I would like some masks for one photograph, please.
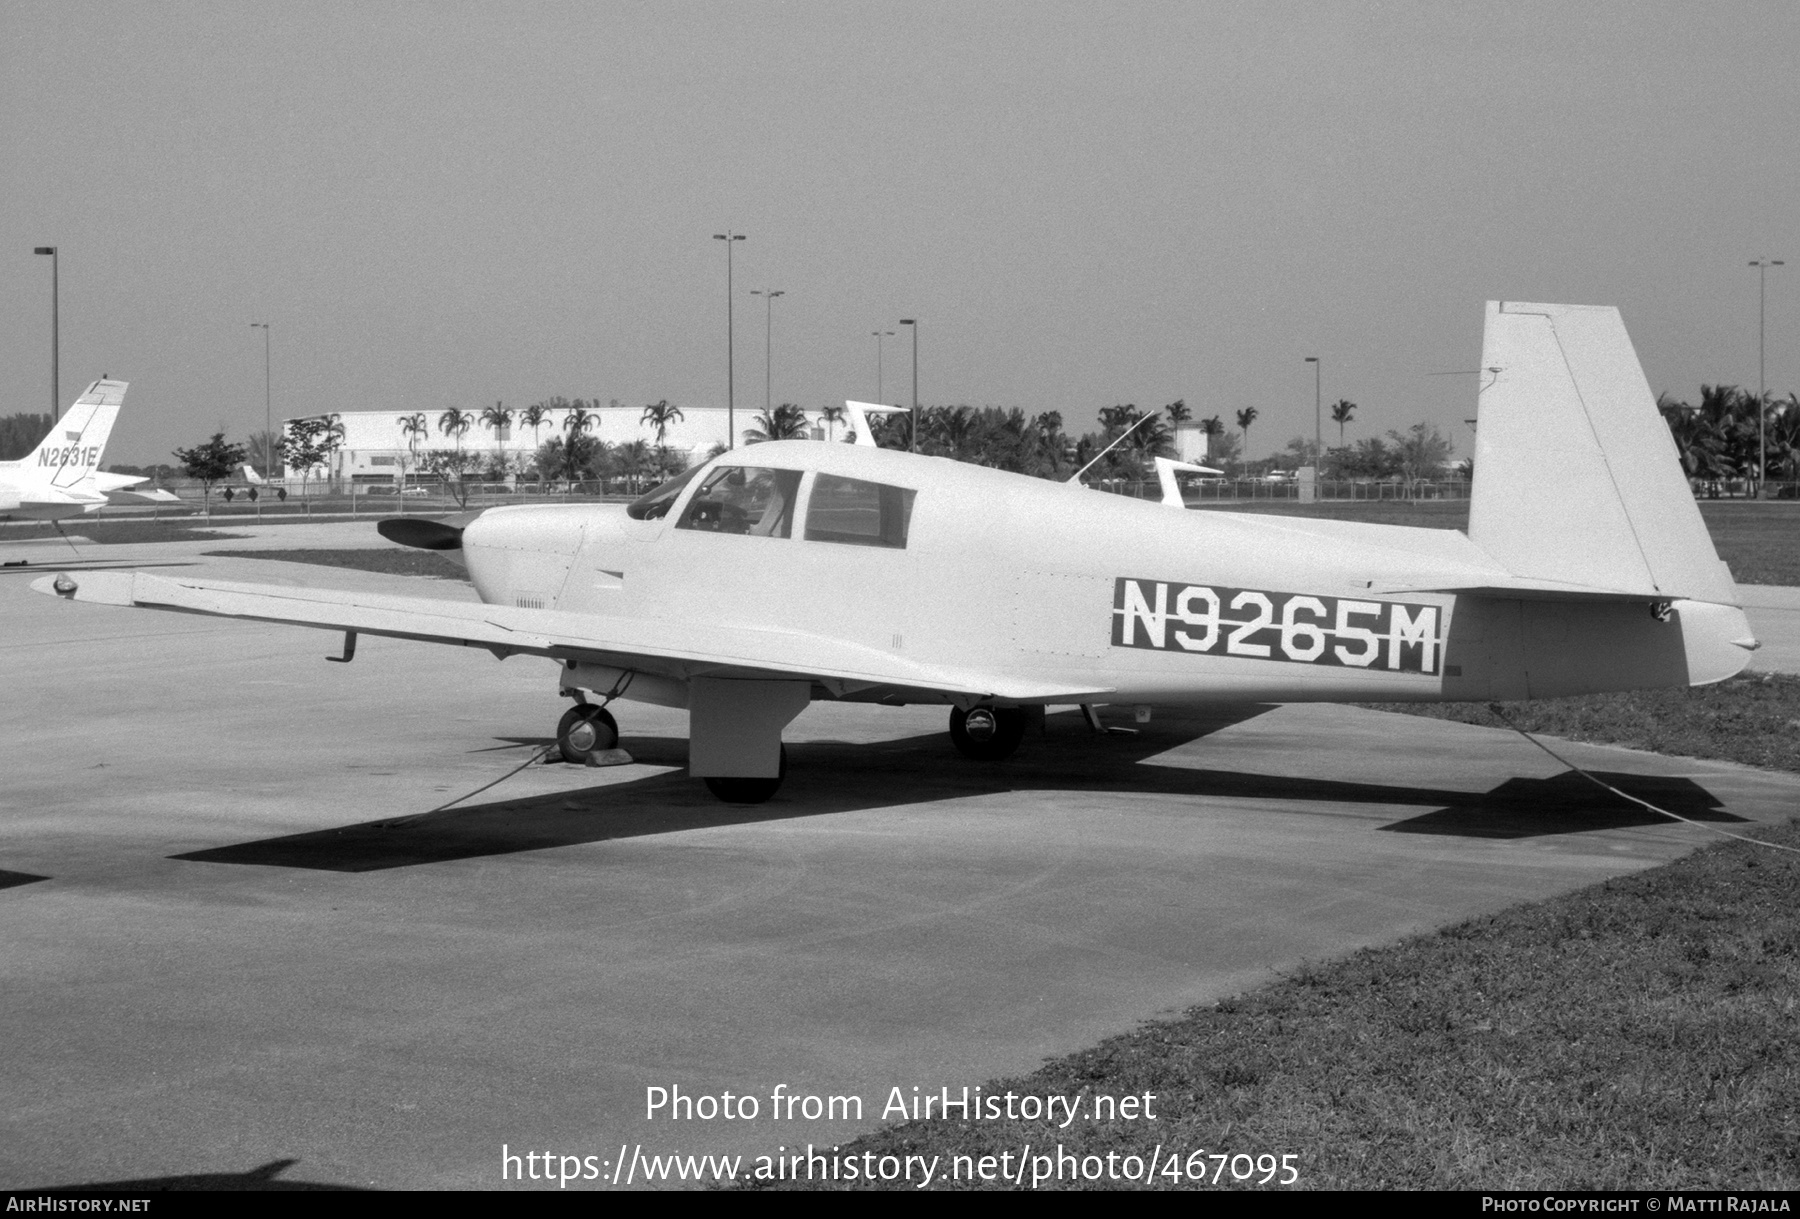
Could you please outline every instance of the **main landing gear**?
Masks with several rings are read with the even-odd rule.
[[[949,726],[951,739],[958,751],[968,758],[979,761],[999,761],[1011,755],[1022,741],[1027,725],[1026,710],[1018,707],[999,707],[982,705],[966,711],[957,707],[951,710]]]
[[[773,778],[741,777],[705,777],[704,782],[713,795],[724,802],[732,804],[752,805],[766,802],[774,796],[784,780],[787,767],[786,749],[784,744],[781,748],[779,774]]]

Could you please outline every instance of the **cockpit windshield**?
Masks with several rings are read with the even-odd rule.
[[[690,481],[699,474],[703,467],[696,466],[656,486],[627,506],[627,515],[635,519],[646,520],[662,519],[668,513],[681,492]]]
[[[708,532],[786,538],[791,536],[795,502],[801,475],[800,471],[755,467],[723,466],[715,469],[690,500],[675,528]]]

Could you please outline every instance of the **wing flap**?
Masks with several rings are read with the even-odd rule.
[[[298,588],[170,578],[141,572],[101,571],[42,578],[32,584],[33,591],[91,603],[161,609],[488,649],[498,655],[529,654],[646,669],[683,679],[699,676],[776,677],[873,684],[971,697],[1031,701],[1086,701],[1111,690],[1072,689],[1000,675],[922,665],[870,648],[805,632],[658,621],[315,588]]]

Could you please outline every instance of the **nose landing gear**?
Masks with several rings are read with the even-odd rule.
[[[950,716],[950,733],[953,744],[964,756],[977,761],[999,761],[1009,756],[1017,749],[1025,733],[1027,721],[1025,710],[1017,707],[999,707],[982,705],[966,711],[959,708],[952,709]]]
[[[604,755],[622,752],[618,750],[619,733],[615,718],[603,707],[579,703],[567,711],[559,722],[556,738],[559,753],[565,762],[581,765],[611,765],[615,760]]]

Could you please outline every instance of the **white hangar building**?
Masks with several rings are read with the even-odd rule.
[[[322,476],[337,481],[377,482],[398,480],[403,472],[418,475],[420,462],[429,451],[459,448],[459,439],[443,427],[448,409],[415,411],[393,410],[338,412],[333,416],[343,427],[343,439]],[[570,408],[550,410],[536,428],[521,423],[519,410],[513,410],[510,422],[498,429],[481,421],[481,410],[464,412],[473,421],[460,438],[461,450],[480,455],[502,453],[528,460],[543,443],[565,435]],[[669,420],[662,443],[686,456],[692,466],[728,440],[728,410],[720,406],[681,406],[681,417]],[[595,421],[584,433],[615,447],[639,441],[654,447],[658,442],[655,426],[644,419],[644,406],[606,406],[586,411]],[[735,419],[741,446],[744,432],[756,427],[757,409],[739,407]],[[286,471],[297,479],[298,470]]]

